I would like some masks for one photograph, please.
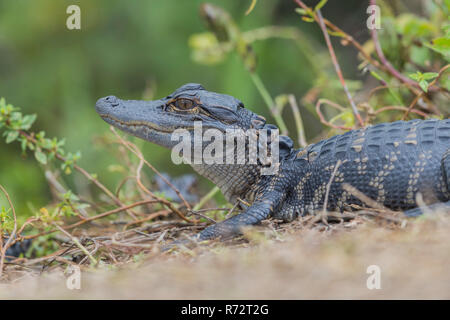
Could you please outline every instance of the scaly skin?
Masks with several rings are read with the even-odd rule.
[[[199,240],[230,237],[240,233],[242,227],[256,224],[271,216],[290,222],[298,216],[312,213],[323,209],[328,185],[331,180],[326,209],[342,211],[352,204],[364,205],[358,199],[343,189],[343,184],[347,183],[377,202],[394,210],[406,210],[405,215],[414,216],[421,214],[415,199],[419,193],[427,205],[450,207],[450,119],[440,120],[416,120],[379,124],[341,134],[299,150],[292,149],[292,139],[280,136],[280,166],[277,174],[264,176],[260,174],[261,165],[213,165],[199,164],[193,165],[195,170],[218,185],[228,200],[234,203],[239,198],[251,204],[240,214],[207,228],[198,235]],[[242,102],[230,96],[207,91],[198,84],[186,84],[167,97],[152,101],[124,101],[112,96],[100,99],[96,105],[96,110],[105,121],[122,130],[146,140],[170,148],[178,142],[171,141],[170,135],[176,128],[186,128],[192,133],[193,121],[201,121],[205,130],[213,127],[223,132],[227,129],[274,129],[273,125],[265,125],[265,119],[244,108]]]

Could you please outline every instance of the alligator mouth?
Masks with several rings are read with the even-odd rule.
[[[134,131],[133,129],[144,128],[145,128],[161,133],[167,134],[171,134],[174,130],[164,129],[150,122],[134,120],[132,121],[124,121],[114,117],[109,114],[99,114],[102,118],[103,120],[112,125],[122,129],[128,129]]]

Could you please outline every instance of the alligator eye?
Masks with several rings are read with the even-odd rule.
[[[179,99],[175,101],[175,107],[178,109],[185,110],[192,109],[195,105],[193,101],[189,99]]]

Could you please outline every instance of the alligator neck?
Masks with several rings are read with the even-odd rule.
[[[257,183],[260,178],[260,166],[256,165],[242,164],[234,164],[232,165],[222,164],[202,165],[190,164],[198,173],[211,181],[219,187],[226,199],[232,203],[236,202],[237,198],[246,199],[251,200],[253,192],[258,183]]]

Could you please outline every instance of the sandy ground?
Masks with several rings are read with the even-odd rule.
[[[81,289],[69,290],[66,286],[66,279],[63,268],[57,268],[37,276],[36,273],[25,273],[12,282],[0,284],[0,298],[22,299],[26,298],[39,299],[51,298],[64,299],[109,299],[113,298],[126,299],[318,299],[329,298],[333,299],[434,298],[450,298],[450,217],[437,215],[430,218],[414,220],[403,227],[384,226],[377,223],[357,223],[353,221],[329,228],[305,228],[300,222],[284,225],[283,229],[276,232],[267,227],[264,236],[254,232],[249,234],[250,242],[230,246],[214,243],[192,249],[183,249],[170,253],[149,252],[138,262],[115,268],[107,267],[81,271]],[[372,265],[379,266],[381,288],[369,290],[367,286],[367,268]]]

